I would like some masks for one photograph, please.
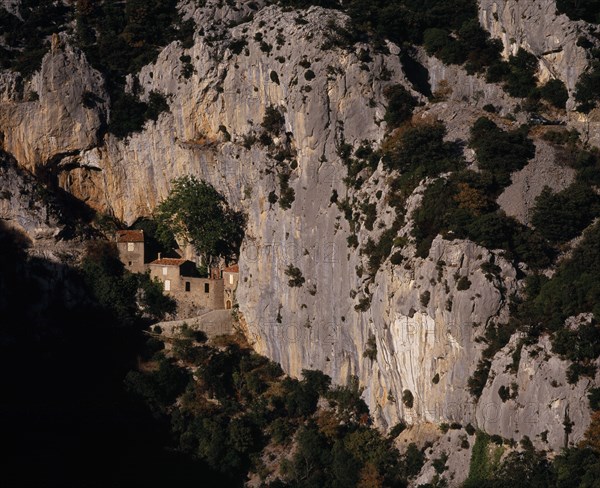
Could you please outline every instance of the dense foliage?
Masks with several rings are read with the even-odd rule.
[[[499,189],[510,185],[510,175],[514,172],[522,169],[535,154],[535,146],[528,136],[526,127],[511,131],[506,131],[498,127],[494,122],[487,118],[481,117],[475,123],[471,129],[469,144],[475,151],[479,168],[489,173]]]
[[[137,91],[131,94],[125,92],[125,78],[127,74],[136,72],[143,66],[153,61],[162,47],[174,40],[181,39],[184,45],[190,48],[193,23],[180,21],[176,0],[128,0],[124,2],[112,0],[105,0],[98,2],[87,0],[78,0],[75,7],[76,35],[79,45],[85,52],[92,65],[104,74],[111,99],[111,115],[108,130],[118,136],[122,137],[141,129],[146,120],[156,120],[160,112],[169,109],[166,101],[162,95],[154,93],[146,103],[139,100]]]
[[[155,414],[170,419],[174,436],[174,448],[203,461],[236,482],[251,471],[263,479],[271,473],[280,479],[269,486],[309,487],[404,486],[407,479],[417,474],[423,463],[423,455],[413,444],[402,457],[392,445],[392,438],[387,438],[371,427],[367,407],[360,397],[362,391],[354,378],[347,387],[332,387],[330,378],[318,371],[304,370],[301,382],[285,376],[279,366],[256,354],[237,338],[219,337],[209,344],[182,337],[173,344],[174,359],[169,359],[161,352],[156,353],[150,364],[155,365],[145,372],[131,371],[126,380],[130,390],[141,396]],[[266,449],[280,457],[276,466],[268,466],[262,451]],[[325,401],[326,407],[316,407],[320,397]]]
[[[96,312],[108,322],[131,326],[141,319],[139,312],[143,312],[155,319],[161,319],[168,313],[175,312],[175,301],[163,295],[161,284],[150,280],[149,275],[134,274],[127,272],[119,259],[117,250],[114,244],[103,241],[89,243],[81,267],[84,281],[95,300]]]
[[[575,98],[578,103],[578,110],[587,113],[597,105],[600,100],[600,50],[596,49],[592,51],[594,57],[588,70],[582,74],[576,85],[576,89]]]
[[[490,249],[505,249],[507,258],[529,263],[532,267],[542,267],[549,264],[552,252],[544,238],[501,212],[495,199],[510,182],[511,173],[522,168],[535,153],[535,149],[524,128],[513,131],[504,131],[490,120],[482,117],[476,121],[471,131],[470,145],[475,149],[480,172],[466,171],[456,171],[446,178],[436,180],[426,188],[421,206],[413,213],[414,225],[413,234],[417,243],[417,255],[426,257],[433,239],[439,234],[449,238],[468,238]],[[455,165],[438,168],[427,176],[433,177],[444,171],[461,168]],[[436,168],[432,158],[428,158],[429,167]],[[454,154],[446,149],[446,158]]]
[[[592,23],[600,23],[600,0],[557,0],[556,4],[558,12],[566,14],[573,20],[585,20]]]
[[[588,184],[577,182],[560,192],[554,194],[547,186],[537,198],[535,207],[532,215],[531,222],[544,238],[555,244],[563,243],[579,235],[600,213],[600,196]]]
[[[171,191],[168,197],[159,204],[155,211],[155,219],[157,223],[157,237],[167,245],[171,242],[173,235],[192,244],[198,253],[206,258],[208,263],[212,258],[222,257],[226,259],[232,259],[238,255],[244,231],[245,217],[241,214],[231,209],[222,195],[211,185],[193,176],[184,176],[173,181]]]
[[[72,16],[70,9],[61,2],[30,0],[21,0],[19,10],[20,18],[7,11],[4,7],[0,7],[0,33],[3,37],[4,47],[0,45],[0,69],[10,68],[21,73],[24,77],[28,77],[40,67],[42,59],[49,47],[49,41],[48,36],[61,30],[63,26]]]

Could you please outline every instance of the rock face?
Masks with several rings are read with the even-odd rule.
[[[31,80],[24,82],[20,76],[6,72],[0,73],[0,145],[5,151],[9,152],[25,167],[31,170],[42,164],[51,166],[57,164],[64,155],[71,154],[96,146],[99,142],[97,134],[106,117],[107,94],[104,89],[102,76],[90,67],[82,53],[62,41],[58,36],[53,36],[51,51],[45,56],[41,70],[34,75]]]
[[[16,161],[4,153],[0,153],[0,220],[33,240],[53,240],[58,236],[63,227],[55,209],[48,205],[45,201],[37,186],[35,179],[16,166]]]
[[[548,338],[544,337],[537,344],[522,347],[520,357],[513,358],[512,353],[518,349],[516,335],[494,361],[488,383],[480,399],[477,410],[477,425],[490,434],[497,434],[505,438],[512,437],[516,431],[521,436],[527,435],[539,449],[573,446],[583,439],[583,435],[590,421],[587,403],[586,391],[592,382],[588,379],[583,379],[573,385],[568,384],[565,374],[567,363],[552,355]],[[499,392],[501,387],[506,388],[510,395],[514,394],[515,398],[501,399]]]
[[[580,75],[589,65],[585,50],[577,45],[577,41],[585,24],[571,21],[566,15],[558,15],[555,0],[532,0],[525,2],[514,0],[479,0],[480,23],[492,36],[502,40],[505,56],[513,54],[521,47],[536,55],[540,61],[540,81],[557,78],[565,83],[571,93]]]
[[[530,220],[530,213],[535,204],[535,200],[541,193],[545,186],[550,187],[553,191],[558,192],[569,186],[575,179],[575,170],[565,165],[561,165],[554,148],[542,140],[536,140],[536,156],[526,167],[512,175],[512,184],[498,197],[498,202],[507,215],[513,216],[522,223],[528,224]]]
[[[243,19],[252,11],[246,6],[237,10],[210,0],[200,9],[191,2],[183,9],[201,25],[212,25],[220,42],[197,35],[193,47],[185,51],[177,41],[162,50],[156,62],[143,68],[138,76],[144,97],[154,90],[167,96],[170,108],[141,132],[120,140],[109,134],[99,141],[98,132],[107,117],[106,95],[100,74],[92,70],[81,53],[63,40],[55,39],[52,51],[44,59],[41,72],[25,85],[14,75],[2,73],[0,116],[4,149],[14,155],[22,167],[54,174],[62,188],[93,207],[130,223],[149,213],[168,193],[171,179],[191,173],[215,185],[232,205],[248,214],[248,227],[240,258],[240,283],[237,295],[246,333],[258,351],[278,362],[292,375],[300,375],[303,369],[321,369],[342,385],[354,374],[365,388],[364,397],[381,428],[390,428],[403,417],[412,422],[469,422],[509,437],[541,435],[539,428],[508,420],[522,410],[521,400],[503,403],[496,394],[511,354],[510,345],[494,359],[490,380],[478,404],[470,396],[466,382],[476,368],[484,345],[478,340],[488,322],[503,323],[508,317],[507,298],[519,288],[516,270],[498,254],[469,242],[435,239],[427,259],[414,258],[414,245],[394,248],[405,257],[401,265],[384,264],[371,283],[356,270],[364,268],[366,257],[347,245],[351,227],[333,201],[347,197],[377,205],[374,231],[361,230],[357,236],[361,245],[392,224],[395,216],[385,197],[388,181],[380,167],[359,190],[347,189],[338,150],[343,142],[357,148],[363,140],[377,146],[385,136],[385,87],[398,82],[408,87],[394,45],[387,56],[373,51],[366,45],[347,50],[332,46],[332,24],[344,22],[343,14],[314,7],[301,13],[272,6],[259,10],[252,20]],[[505,27],[507,46],[513,50],[512,35],[547,60],[547,69],[573,86],[583,67],[570,25],[563,17],[550,17],[549,2],[481,2],[482,23],[496,35]],[[445,90],[445,101],[422,108],[416,117],[439,116],[447,122],[450,138],[466,139],[470,122],[480,115],[478,108],[491,102],[505,115],[517,104],[495,86],[423,56],[434,91]],[[537,395],[540,415],[549,421],[569,409],[578,429],[584,429],[588,418],[574,406],[581,400],[585,385],[540,386],[555,369],[565,368],[561,362],[542,364],[525,349],[515,380],[525,403]],[[283,114],[283,128],[273,131],[271,145],[259,142],[267,106]],[[283,195],[280,174],[287,175],[295,198],[288,210],[271,201],[269,194]],[[562,448],[561,418],[548,435],[548,448]],[[286,271],[291,264],[299,269],[305,281],[301,287],[291,286]],[[558,42],[540,37],[540,22],[550,22]],[[498,422],[493,425],[485,409],[490,402],[499,405]],[[417,205],[424,188],[419,186],[408,202],[409,211]],[[502,271],[490,277],[481,268],[487,263],[495,263]],[[189,55],[194,72],[187,78],[181,56]],[[82,102],[92,94],[96,104],[88,108]],[[372,295],[370,307],[360,306],[367,294]],[[410,220],[398,237],[410,235]],[[563,51],[542,55],[559,44]]]
[[[21,2],[21,0],[2,0],[0,3],[0,8],[4,8],[5,9],[9,12],[15,15],[18,15],[19,10]]]

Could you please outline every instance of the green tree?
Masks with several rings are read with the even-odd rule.
[[[525,128],[509,131],[504,131],[493,122],[485,117],[480,117],[471,128],[471,136],[469,144],[475,151],[480,169],[488,171],[493,175],[496,182],[501,188],[510,184],[511,180],[510,175],[515,171],[522,169],[535,154],[535,146],[528,136]]]
[[[540,88],[540,93],[542,97],[556,107],[564,109],[568,100],[569,95],[565,85],[561,80],[557,79],[552,79]]]
[[[173,235],[184,239],[193,245],[197,252],[206,258],[210,262],[213,258],[220,257],[227,259],[233,258],[238,254],[243,234],[245,219],[242,214],[231,209],[222,195],[211,185],[193,176],[184,176],[173,181],[171,191],[168,197],[160,203],[155,212],[155,219],[157,223],[157,238],[163,242],[168,243]]]
[[[387,88],[384,93],[388,101],[388,105],[384,119],[388,125],[388,128],[392,129],[397,127],[403,122],[409,119],[412,115],[413,110],[417,104],[416,99],[401,85],[397,84]]]
[[[554,194],[547,186],[536,199],[536,203],[532,217],[532,223],[540,233],[552,243],[563,243],[577,236],[600,213],[600,198],[594,190],[586,184],[577,182],[561,192]]]
[[[582,19],[592,23],[600,23],[600,0],[557,0],[556,4],[558,12],[567,14],[572,20],[578,20]]]

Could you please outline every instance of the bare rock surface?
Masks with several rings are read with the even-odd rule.
[[[436,239],[427,258],[416,258],[410,239],[410,217],[399,233],[409,244],[393,248],[405,257],[399,266],[386,261],[371,282],[357,272],[368,259],[348,244],[351,228],[331,197],[356,197],[377,205],[375,231],[361,230],[356,237],[361,245],[391,225],[395,216],[386,199],[388,177],[380,168],[357,190],[347,188],[343,180],[347,173],[337,153],[342,142],[357,148],[363,140],[377,147],[386,135],[384,88],[397,82],[411,89],[401,69],[397,47],[390,45],[390,54],[382,54],[363,44],[348,50],[331,45],[331,23],[344,23],[344,14],[315,7],[301,12],[270,6],[260,9],[250,20],[248,6],[236,10],[226,3],[208,0],[203,8],[184,1],[182,9],[201,26],[209,21],[219,43],[197,34],[190,50],[174,41],[137,74],[143,99],[153,90],[166,95],[170,109],[141,131],[121,140],[107,133],[100,141],[98,133],[110,114],[104,102],[88,109],[83,102],[87,92],[107,101],[102,76],[90,67],[83,54],[62,38],[53,39],[53,48],[44,58],[41,70],[27,83],[7,71],[0,73],[0,123],[2,149],[13,154],[22,168],[54,174],[62,188],[92,207],[130,223],[149,214],[169,192],[172,179],[190,173],[209,182],[249,218],[240,258],[241,279],[237,295],[245,332],[257,351],[280,363],[286,372],[297,377],[303,369],[321,369],[342,385],[354,374],[365,388],[363,396],[381,429],[389,429],[403,418],[415,424],[457,421],[511,437],[522,435],[539,440],[545,427],[516,419],[530,401],[539,404],[537,413],[550,427],[546,447],[557,450],[565,444],[560,430],[566,410],[575,424],[572,440],[582,433],[589,419],[581,404],[588,384],[550,386],[549,379],[562,376],[567,365],[554,357],[544,341],[537,358],[525,347],[515,378],[504,371],[511,359],[513,342],[494,358],[490,380],[479,402],[470,397],[467,381],[477,366],[484,344],[477,340],[491,321],[502,323],[508,319],[508,297],[520,288],[516,269],[499,254],[468,241]],[[576,24],[554,14],[554,1],[524,1],[479,1],[482,24],[505,43],[506,54],[523,45],[542,58],[543,73],[561,78],[571,90],[587,63],[576,43]],[[437,117],[447,122],[449,139],[468,140],[468,129],[484,105],[494,104],[502,117],[514,111],[515,101],[481,78],[423,57],[434,92],[443,92],[438,102],[420,108],[416,116]],[[573,178],[570,171],[556,167],[549,147],[538,142],[538,157],[513,178],[513,183],[499,199],[505,211],[524,221],[543,183],[559,190]],[[10,217],[29,233],[53,236],[57,225],[42,212],[35,215],[10,211]],[[263,118],[269,106],[279,111],[285,122],[269,146],[260,142]],[[281,195],[280,173],[286,172],[295,197],[288,210],[270,201],[269,194]],[[518,383],[518,399],[501,402],[496,391],[508,382]],[[290,264],[299,268],[305,281],[301,286],[290,286],[286,270]],[[0,212],[28,206],[15,195],[0,201]],[[419,204],[424,188],[422,184],[407,201],[407,216]],[[500,274],[490,277],[481,269],[487,262],[500,266]],[[193,72],[186,78],[182,55],[190,56]],[[594,134],[592,115],[577,122]],[[485,405],[497,404],[498,418],[492,420]],[[14,188],[13,177],[8,175],[0,188]],[[370,307],[361,308],[359,300],[371,296]],[[402,401],[407,390],[413,397],[412,406]]]

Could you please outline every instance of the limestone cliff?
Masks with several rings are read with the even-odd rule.
[[[367,402],[382,429],[389,428],[403,418],[412,423],[445,422],[471,423],[507,437],[529,436],[538,446],[558,449],[564,445],[564,418],[567,414],[574,424],[569,444],[580,438],[590,419],[581,406],[588,384],[549,386],[548,378],[564,374],[565,364],[550,355],[548,343],[524,349],[515,374],[504,372],[515,346],[514,340],[492,360],[492,374],[479,402],[472,400],[466,382],[475,369],[484,346],[478,339],[489,321],[504,322],[508,317],[508,297],[520,289],[519,272],[499,254],[468,241],[435,239],[427,259],[414,257],[414,245],[396,246],[405,259],[401,265],[384,264],[371,283],[357,272],[366,259],[346,243],[351,230],[331,195],[365,198],[378,208],[373,232],[362,229],[357,236],[360,244],[390,226],[396,215],[385,198],[388,177],[380,166],[359,190],[348,189],[343,180],[347,173],[337,152],[343,142],[357,148],[363,140],[378,146],[386,134],[384,89],[398,82],[411,90],[393,44],[385,55],[364,44],[348,50],[331,45],[332,25],[345,21],[341,13],[314,7],[301,13],[272,6],[262,8],[249,20],[250,7],[237,9],[209,0],[204,7],[184,4],[187,15],[201,25],[213,24],[211,33],[196,34],[194,46],[186,50],[176,41],[164,48],[155,62],[142,68],[137,77],[143,98],[153,90],[166,95],[170,109],[139,132],[121,140],[101,130],[109,114],[102,78],[67,39],[56,37],[39,73],[26,83],[11,73],[2,73],[0,80],[2,148],[14,155],[22,167],[54,177],[62,188],[89,205],[129,223],[149,213],[168,192],[171,179],[191,173],[215,185],[232,205],[248,214],[248,225],[240,259],[241,280],[237,294],[247,334],[257,351],[281,363],[286,372],[298,376],[304,368],[321,369],[340,384],[358,375]],[[554,14],[553,1],[480,2],[481,24],[503,40],[507,53],[522,45],[541,57],[544,76],[558,76],[571,90],[586,65],[585,53],[576,44],[577,24]],[[513,111],[517,103],[497,86],[420,53],[438,101],[422,105],[415,117],[440,117],[448,125],[448,138],[466,140],[469,127],[485,104],[495,104],[503,116]],[[536,178],[536,189],[549,182],[535,168],[544,166],[559,189],[571,175],[559,171],[551,153],[541,142],[537,157],[502,198],[508,212],[524,220],[535,194],[516,204],[511,192],[521,193],[529,178]],[[276,108],[284,117],[284,126],[268,145],[259,141],[266,107]],[[270,192],[281,196],[280,174],[287,174],[295,196],[290,209],[268,202]],[[300,287],[290,286],[285,272],[290,264],[299,268],[306,282]],[[502,403],[497,388],[515,383],[519,397]],[[416,208],[424,188],[419,186],[408,201],[409,209]],[[498,265],[501,271],[492,277],[481,269],[487,263]],[[187,77],[182,56],[189,56],[193,71]],[[370,308],[360,311],[360,299],[371,295]],[[411,224],[409,220],[398,236],[408,238]],[[528,422],[530,414],[548,427]],[[402,402],[407,390],[414,400]],[[457,286],[464,277],[471,287]],[[535,415],[527,410],[533,401]]]
[[[480,21],[483,27],[490,32],[492,36],[502,40],[505,57],[516,53],[519,48],[523,48],[539,57],[541,73],[540,81],[556,78],[561,79],[572,92],[579,77],[589,64],[585,49],[578,45],[578,40],[587,30],[587,24],[583,22],[573,22],[565,15],[558,14],[555,0],[538,0],[523,2],[516,0],[479,0]]]

